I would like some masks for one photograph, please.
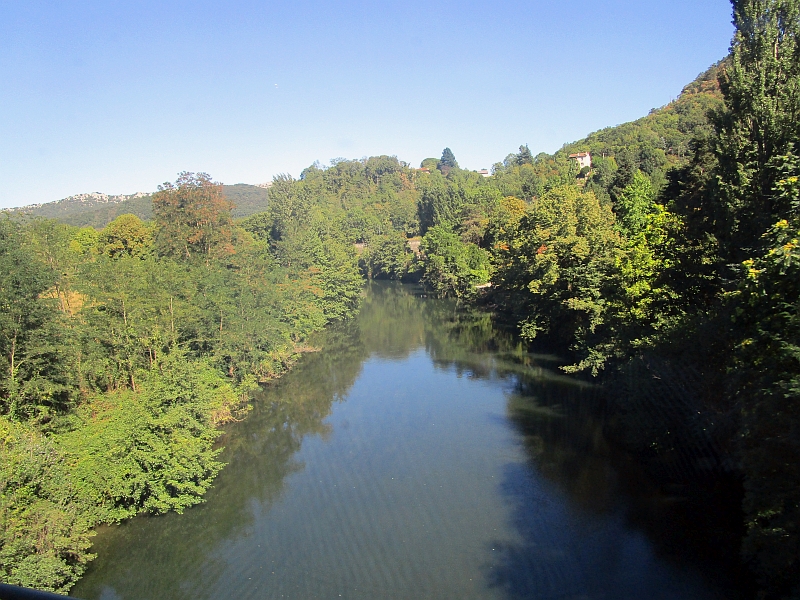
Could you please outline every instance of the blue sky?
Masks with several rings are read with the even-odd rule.
[[[566,2],[546,1],[448,2],[365,2],[140,1],[0,0],[0,208],[49,201],[82,192],[130,193],[150,190],[184,170],[205,171],[224,183],[261,183],[284,171],[296,176],[316,159],[327,165],[331,158],[391,154],[414,165],[450,146],[463,168],[487,168],[526,142],[534,153],[551,151],[592,131],[634,119],[672,100],[686,83],[727,53],[732,32],[729,2],[721,0]]]

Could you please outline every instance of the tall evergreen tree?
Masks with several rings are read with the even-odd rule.
[[[794,155],[800,141],[800,0],[733,0],[735,29],[730,66],[723,71],[720,82],[725,98],[725,108],[714,119],[718,135],[713,146],[717,162],[713,189],[719,197],[716,230],[721,260],[729,264],[745,264],[741,298],[736,302],[737,331],[741,337],[736,354],[742,422],[741,442],[746,492],[744,505],[748,530],[743,553],[758,575],[767,598],[800,598],[800,393],[800,343],[797,258],[800,199],[797,186],[800,165]]]
[[[781,162],[778,158],[790,152],[800,136],[800,47],[797,42],[800,31],[800,0],[732,0],[736,31],[732,43],[730,63],[721,71],[720,83],[725,99],[725,108],[713,115],[717,133],[713,149],[718,162],[716,177],[721,211],[717,216],[716,232],[724,257],[738,263],[763,244],[762,236],[789,207],[773,191],[780,176]]]
[[[529,164],[533,164],[533,157],[531,152],[527,144],[519,146],[519,152],[517,155],[517,161],[518,165]]]
[[[458,164],[453,153],[449,147],[443,150],[441,158],[437,166],[438,169],[446,174],[453,168],[458,168]]]

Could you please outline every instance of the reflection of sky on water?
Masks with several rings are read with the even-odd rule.
[[[535,359],[514,351],[513,342],[496,336],[487,320],[459,322],[452,307],[379,287],[367,301],[358,331],[350,331],[320,354],[307,356],[294,372],[267,390],[249,419],[230,430],[224,457],[228,462],[206,503],[180,515],[136,520],[100,535],[98,564],[74,592],[88,599],[205,598],[376,598],[717,598],[697,572],[678,558],[662,557],[643,530],[629,525],[628,504],[647,501],[624,495],[630,473],[620,474],[590,405],[593,391],[539,365]],[[529,382],[520,385],[520,373],[528,373]],[[499,355],[482,353],[475,348],[504,352]]]

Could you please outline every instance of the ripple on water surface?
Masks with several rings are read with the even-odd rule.
[[[538,361],[493,330],[483,316],[460,314],[451,303],[417,298],[406,286],[372,288],[359,320],[326,335],[323,352],[305,356],[294,371],[259,395],[250,418],[230,428],[225,440],[225,467],[205,503],[178,515],[138,519],[99,532],[95,551],[100,555],[73,593],[86,599],[227,598],[600,598],[706,599],[726,596],[679,554],[664,552],[647,527],[632,526],[631,507],[646,501],[655,519],[670,519],[670,511],[656,492],[646,500],[621,490],[631,487],[624,464],[604,441],[593,388],[554,373],[550,356]]]

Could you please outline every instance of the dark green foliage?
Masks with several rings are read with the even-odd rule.
[[[753,561],[766,588],[784,595],[797,586],[800,579],[800,187],[800,163],[794,155],[782,158],[784,179],[779,180],[774,191],[777,200],[790,204],[785,218],[777,222],[764,236],[765,249],[761,255],[744,263],[741,297],[737,299],[737,324],[744,334],[735,356],[736,369],[741,376],[743,464],[746,476],[745,508],[748,530],[744,548],[746,556]]]
[[[531,152],[527,144],[519,146],[519,153],[517,154],[516,161],[519,166],[526,164],[533,164],[534,160]]]
[[[399,280],[407,274],[412,257],[408,242],[404,235],[394,232],[380,236],[374,236],[359,258],[359,263],[361,270],[368,279],[385,278]]]
[[[800,31],[800,4],[792,1],[748,1],[734,1],[734,18],[737,29],[733,42],[730,64],[722,70],[720,80],[725,99],[725,110],[716,111],[714,119],[717,134],[712,140],[712,150],[717,162],[716,195],[721,209],[715,233],[722,247],[722,252],[739,262],[748,257],[748,252],[761,247],[761,235],[789,209],[782,195],[774,195],[775,184],[781,177],[781,157],[789,153],[800,138],[800,46],[796,37]]]
[[[800,3],[795,0],[734,0],[735,33],[731,56],[686,87],[678,100],[636,122],[601,131],[549,158],[536,159],[531,167],[540,174],[540,185],[524,217],[517,222],[499,209],[489,227],[495,259],[493,297],[519,321],[524,336],[548,333],[571,345],[577,362],[570,370],[609,368],[612,381],[641,378],[640,384],[618,386],[630,391],[616,405],[671,417],[655,419],[647,432],[638,432],[640,451],[682,454],[678,438],[709,458],[719,465],[741,464],[745,487],[746,536],[743,557],[760,579],[763,598],[800,598],[800,433],[800,342],[797,265],[799,164],[794,154],[800,142],[800,46]],[[590,150],[595,168],[583,191],[554,185],[567,171],[556,167],[565,153]],[[516,154],[494,169],[503,194],[529,200]],[[573,204],[591,191],[609,211],[593,208],[592,227],[580,231]],[[690,373],[681,391],[668,389],[669,373]],[[548,202],[554,192],[563,196],[555,206]]]
[[[442,155],[437,165],[438,169],[446,174],[448,173],[450,169],[458,168],[458,164],[453,153],[449,148],[445,148],[442,153]]]
[[[678,291],[687,290],[677,307],[687,315],[676,332],[688,339],[686,332],[700,325],[704,330],[707,355],[700,358],[720,373],[730,373],[725,401],[730,411],[738,411],[741,423],[741,455],[747,492],[745,505],[748,533],[744,547],[746,559],[760,578],[766,597],[779,598],[800,594],[800,569],[797,562],[799,533],[796,528],[800,490],[794,465],[800,462],[800,446],[795,442],[800,418],[797,412],[798,399],[791,382],[796,378],[798,334],[794,327],[795,301],[793,254],[797,193],[792,180],[798,174],[793,152],[800,139],[797,116],[800,105],[800,73],[797,37],[800,32],[800,2],[771,0],[733,2],[736,31],[730,59],[723,64],[719,79],[726,104],[713,113],[714,132],[698,142],[693,163],[672,175],[668,190],[671,210],[683,219],[686,228],[676,240],[676,266],[665,271],[665,280]]]
[[[47,419],[52,413],[64,410],[71,401],[71,377],[69,365],[69,345],[60,314],[56,310],[57,300],[48,293],[54,288],[58,277],[58,273],[38,258],[13,223],[6,218],[0,221],[0,353],[0,413],[10,415],[14,418],[30,418]]]
[[[461,210],[465,201],[460,189],[447,181],[444,176],[437,172],[433,173],[418,184],[422,193],[418,205],[418,212],[421,232],[424,233],[433,226],[447,224],[451,226],[455,224],[457,217]]]

